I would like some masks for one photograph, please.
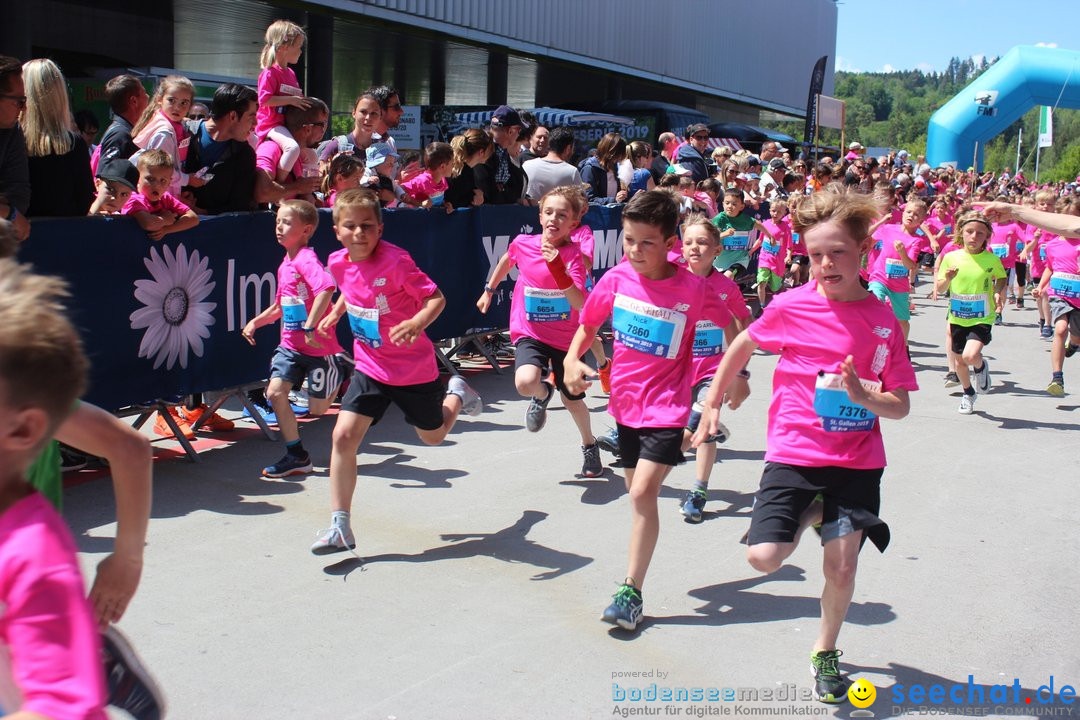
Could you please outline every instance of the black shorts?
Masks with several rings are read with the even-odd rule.
[[[755,495],[750,529],[743,541],[749,544],[794,542],[802,515],[820,493],[823,503],[823,518],[821,528],[821,544],[863,530],[863,540],[869,539],[883,552],[890,540],[889,528],[878,516],[880,508],[880,485],[883,469],[855,469],[831,466],[823,467],[805,467],[766,461],[759,488]]]
[[[1022,287],[1027,284],[1028,274],[1028,267],[1027,263],[1017,261],[1014,266],[1017,284]]]
[[[684,463],[682,448],[684,428],[633,428],[621,424],[617,424],[621,466],[628,468],[636,468],[639,458],[665,465],[674,466]]]
[[[918,257],[918,265],[919,265],[925,268],[932,268],[935,260],[935,256],[933,252],[925,251],[927,252],[921,252]]]
[[[791,258],[791,265],[808,265],[809,261],[808,256],[805,255],[793,254]]]
[[[557,389],[571,400],[579,400],[585,398],[585,393],[573,395],[568,392],[564,384],[564,360],[566,353],[531,337],[521,337],[515,344],[515,369],[528,365],[536,366],[546,371],[550,364],[551,369],[554,374]]]
[[[341,403],[341,409],[373,418],[372,426],[377,424],[392,402],[403,411],[407,423],[423,430],[436,430],[444,423],[442,405],[447,390],[439,380],[419,384],[400,386],[389,385],[375,380],[358,370],[354,370],[349,387]]]
[[[288,382],[297,389],[307,376],[309,396],[316,399],[324,399],[335,394],[352,367],[352,362],[342,354],[323,356],[310,356],[289,348],[278,346],[271,361],[271,378],[279,378]]]
[[[973,338],[981,342],[984,346],[990,344],[992,333],[992,326],[988,324],[979,324],[971,326],[963,326],[951,323],[950,324],[951,345],[953,353],[962,354],[969,338]]]

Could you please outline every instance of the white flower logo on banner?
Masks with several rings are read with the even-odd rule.
[[[134,297],[145,305],[129,315],[132,330],[145,329],[139,348],[139,357],[154,358],[154,370],[163,365],[170,371],[178,361],[181,368],[187,368],[189,348],[198,358],[203,356],[203,339],[210,336],[209,326],[215,322],[211,314],[217,303],[203,302],[215,287],[207,258],[194,251],[188,256],[184,245],[180,244],[174,254],[168,246],[163,248],[163,256],[159,256],[157,248],[151,248],[150,257],[143,260],[153,279],[135,280]]]

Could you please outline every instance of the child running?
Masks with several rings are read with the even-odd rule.
[[[724,194],[722,204],[724,209],[710,221],[720,229],[723,242],[723,249],[714,262],[714,267],[733,279],[749,267],[750,245],[751,241],[750,234],[755,229],[767,235],[772,242],[778,241],[762,224],[748,213],[744,215],[745,203],[743,193],[737,189],[727,189]]]
[[[520,272],[514,287],[510,313],[510,334],[515,347],[515,384],[520,395],[531,398],[525,417],[526,430],[538,433],[546,423],[548,405],[557,389],[580,434],[584,459],[581,476],[598,478],[603,472],[599,449],[591,429],[589,411],[583,400],[586,395],[569,392],[565,386],[563,360],[578,327],[578,315],[585,298],[586,273],[580,246],[569,241],[569,236],[580,215],[582,195],[575,187],[561,186],[548,191],[540,200],[541,235],[517,235],[497,264],[476,305],[482,314],[487,314],[493,294],[514,265]],[[546,378],[549,365],[554,375],[554,386]]]
[[[368,429],[380,420],[392,403],[400,407],[424,444],[439,445],[455,423],[460,412],[475,416],[483,410],[480,396],[459,376],[452,376],[447,390],[440,383],[434,347],[424,331],[445,308],[445,297],[427,275],[419,269],[406,251],[382,240],[383,222],[378,198],[368,190],[350,189],[338,195],[333,209],[334,233],[344,247],[330,256],[327,268],[342,292],[332,311],[318,324],[318,333],[329,338],[341,317],[347,314],[354,341],[355,368],[334,427],[330,471],[332,521],[310,548],[316,555],[356,548],[349,518],[356,484],[356,452]]]
[[[915,234],[925,220],[927,209],[925,202],[920,199],[913,199],[907,203],[902,213],[901,224],[883,224],[873,234],[874,239],[881,242],[881,248],[869,269],[869,290],[883,302],[889,303],[899,323],[906,342],[910,327],[910,274],[916,268],[923,237]]]
[[[289,66],[298,63],[305,40],[305,33],[297,24],[286,20],[276,20],[266,30],[264,47],[260,56],[260,73],[257,86],[258,106],[255,131],[259,138],[269,138],[281,148],[281,154],[276,171],[276,182],[285,182],[300,158],[301,148],[285,125],[284,112],[289,105],[306,111],[311,103],[305,98],[295,73]]]
[[[764,234],[760,234],[750,251],[751,255],[759,249],[756,289],[760,309],[766,307],[769,298],[781,290],[786,272],[785,261],[791,248],[791,233],[790,224],[786,217],[788,213],[788,202],[780,197],[771,202],[769,207],[770,219],[765,221],[762,226],[770,233],[770,239],[766,240]]]
[[[909,392],[918,389],[899,324],[892,312],[860,285],[859,261],[870,242],[868,228],[880,211],[872,196],[823,190],[801,202],[792,224],[806,243],[813,279],[806,285],[778,296],[758,321],[741,333],[724,356],[704,404],[704,417],[693,439],[697,445],[717,430],[721,399],[756,348],[780,354],[773,379],[764,472],[756,495],[747,539],[749,563],[760,572],[773,573],[794,552],[803,529],[820,522],[825,583],[821,598],[822,618],[811,657],[816,699],[829,703],[843,702],[847,686],[839,670],[836,642],[853,593],[859,550],[867,537],[883,552],[889,540],[888,526],[879,518],[880,482],[886,462],[879,418],[901,419],[909,413]]]
[[[325,414],[336,397],[349,363],[334,334],[315,336],[317,323],[329,312],[336,284],[308,243],[317,228],[318,212],[311,203],[301,200],[286,200],[278,207],[274,235],[287,254],[277,270],[277,293],[274,304],[250,320],[242,330],[243,337],[254,347],[256,329],[281,319],[281,341],[271,361],[271,376],[265,395],[274,412],[286,447],[284,457],[262,470],[262,475],[271,479],[310,473],[312,468],[310,455],[301,443],[296,417],[289,401],[289,393],[308,379],[308,414],[313,417]]]
[[[701,404],[725,350],[738,333],[749,323],[751,314],[735,282],[713,267],[713,261],[720,250],[722,240],[718,229],[703,216],[695,215],[682,226],[682,254],[689,270],[695,275],[705,278],[708,289],[727,305],[733,320],[722,329],[710,320],[704,319],[696,322],[691,364],[692,396],[694,400],[683,439],[682,450],[686,451],[701,419]],[[679,508],[687,523],[698,523],[702,522],[711,472],[716,461],[717,443],[726,441],[731,435],[726,427],[718,426],[718,432],[699,446],[696,453],[694,486],[687,494]],[[742,371],[725,397],[730,409],[737,409],[749,395],[749,372]],[[773,207],[784,201],[776,200]]]
[[[971,376],[977,377],[978,393],[988,392],[991,386],[989,364],[982,354],[983,347],[990,343],[996,311],[1005,290],[1007,275],[998,256],[987,250],[987,244],[993,233],[993,226],[984,214],[973,212],[961,216],[957,223],[957,238],[962,244],[963,250],[945,254],[937,272],[935,289],[938,294],[949,293],[949,321],[951,351],[958,358],[954,370],[963,391],[958,413],[969,415],[974,411],[976,391]]]
[[[683,461],[682,442],[691,404],[691,363],[694,330],[699,319],[710,319],[719,329],[731,322],[727,306],[708,290],[706,282],[667,259],[676,241],[678,206],[669,193],[656,189],[637,194],[622,210],[625,261],[612,268],[600,279],[581,313],[581,325],[576,331],[565,359],[565,383],[570,393],[583,393],[592,370],[580,360],[604,320],[611,315],[614,334],[612,389],[608,409],[617,422],[618,442],[632,509],[627,576],[602,616],[603,621],[634,631],[643,616],[642,587],[659,533],[657,498],[663,482],[673,467]]]

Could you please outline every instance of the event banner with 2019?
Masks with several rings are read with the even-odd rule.
[[[270,359],[279,337],[276,326],[263,328],[256,333],[257,347],[251,347],[239,333],[247,321],[275,301],[277,268],[284,256],[274,237],[274,217],[270,212],[204,217],[198,227],[154,242],[129,217],[35,220],[30,238],[20,250],[19,259],[42,273],[58,275],[69,281],[72,295],[69,305],[91,361],[91,382],[85,399],[112,411],[162,398],[237,387],[268,377]],[[498,289],[488,316],[481,316],[474,305],[493,266],[516,234],[540,232],[536,207],[503,206],[458,210],[452,213],[407,210],[386,212],[384,239],[406,249],[447,296],[447,308],[427,332],[434,341],[457,337],[479,330],[508,327],[510,293],[516,272]],[[596,236],[594,276],[598,277],[621,258],[620,208],[592,206],[585,220]],[[322,260],[340,247],[334,235],[329,211],[321,211],[319,226],[311,244]],[[338,326],[344,348],[352,348],[345,322]]]

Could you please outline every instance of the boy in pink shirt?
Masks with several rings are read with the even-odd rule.
[[[903,331],[905,341],[910,327],[910,274],[916,269],[921,245],[926,238],[915,234],[926,218],[927,208],[922,199],[914,199],[907,203],[903,211],[901,224],[886,224],[879,227],[873,234],[874,239],[881,241],[882,246],[869,270],[869,290],[883,302],[889,303]]]
[[[26,471],[75,404],[85,384],[87,364],[75,331],[57,307],[68,294],[60,280],[32,275],[11,260],[1,260],[0,269],[0,367],[0,415],[6,419],[0,432],[0,599],[0,713],[20,717],[72,718],[104,720],[105,689],[101,641],[90,604],[86,598],[73,540],[65,524],[46,498],[35,491],[26,479]]]
[[[171,194],[168,189],[173,173],[173,161],[163,150],[151,149],[140,153],[137,162],[139,176],[137,192],[131,194],[123,208],[123,215],[132,215],[141,228],[146,231],[151,240],[160,240],[167,234],[179,232],[196,226],[199,222],[198,216],[186,205]]]
[[[424,208],[442,207],[444,194],[448,187],[447,177],[450,173],[453,160],[453,149],[448,143],[434,142],[425,147],[423,159],[425,170],[409,180],[400,184],[406,195],[406,203],[420,206]]]
[[[657,496],[671,468],[683,461],[682,441],[691,406],[691,361],[696,324],[705,318],[721,329],[732,320],[725,304],[707,288],[705,281],[668,260],[667,254],[674,248],[679,211],[673,196],[662,190],[640,192],[623,208],[624,261],[603,275],[587,300],[565,361],[565,384],[570,393],[583,393],[592,370],[579,359],[609,315],[614,333],[612,387],[608,411],[616,419],[620,454],[632,507],[632,523],[627,576],[601,619],[633,631],[643,617],[641,588],[659,535]]]
[[[519,235],[511,243],[507,251],[499,260],[477,304],[480,313],[487,314],[493,294],[513,267],[518,267],[518,277],[514,286],[510,316],[510,334],[515,347],[515,384],[520,395],[532,398],[525,417],[526,430],[537,433],[546,424],[546,409],[557,389],[580,434],[584,459],[581,475],[585,477],[600,477],[603,468],[583,394],[570,393],[564,383],[563,361],[578,326],[578,313],[584,303],[586,272],[579,247],[569,241],[569,234],[580,213],[581,195],[576,189],[564,185],[547,192],[540,200],[541,235]],[[553,375],[553,383],[546,381],[549,366]]]
[[[476,417],[482,410],[482,399],[459,375],[452,376],[447,389],[440,382],[434,346],[424,331],[445,308],[445,297],[427,275],[419,269],[406,251],[382,240],[383,222],[378,198],[368,190],[350,189],[337,196],[333,211],[335,234],[344,247],[329,257],[328,268],[342,294],[332,310],[318,325],[317,334],[329,338],[341,317],[346,315],[353,335],[354,371],[335,424],[330,467],[332,525],[322,532],[310,550],[318,555],[356,547],[350,523],[350,510],[356,483],[356,452],[368,429],[380,420],[392,403],[399,406],[423,443],[437,446],[452,429],[461,411]]]
[[[868,229],[878,211],[874,200],[865,194],[821,192],[802,202],[793,221],[810,254],[814,281],[777,297],[760,319],[739,335],[722,359],[706,399],[704,416],[693,442],[700,443],[717,430],[721,398],[757,348],[781,354],[774,373],[767,438],[766,464],[754,505],[748,538],[747,560],[757,571],[774,573],[794,551],[803,529],[819,522],[824,554],[825,586],[821,597],[822,619],[812,656],[816,700],[842,703],[848,686],[839,671],[836,643],[853,591],[859,550],[867,537],[882,551],[889,541],[888,526],[879,518],[880,482],[886,462],[879,418],[902,419],[910,410],[908,392],[918,389],[900,326],[892,313],[860,285],[859,263],[870,242]]]
[[[286,448],[286,454],[277,462],[263,469],[262,474],[267,477],[278,478],[309,473],[312,469],[311,458],[301,443],[296,417],[289,402],[289,393],[308,378],[309,416],[323,415],[336,397],[349,364],[335,335],[315,335],[317,323],[328,313],[336,284],[308,243],[318,225],[318,212],[311,203],[301,200],[286,200],[281,203],[277,213],[275,231],[278,243],[285,249],[286,255],[277,271],[277,293],[274,304],[250,320],[241,331],[245,339],[254,346],[254,330],[281,319],[281,341],[271,362],[271,378],[266,391],[266,397],[274,411]]]

